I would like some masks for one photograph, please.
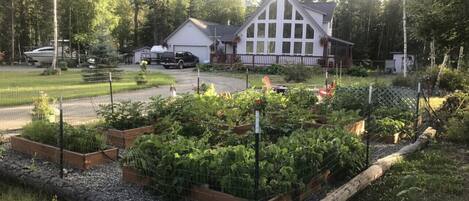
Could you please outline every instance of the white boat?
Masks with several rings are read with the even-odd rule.
[[[52,46],[46,46],[26,52],[23,53],[28,57],[29,62],[36,63],[36,65],[48,64],[52,63],[54,51],[54,47]],[[70,55],[68,46],[63,46],[68,43],[68,40],[60,40],[59,43],[58,51],[58,55],[57,55],[59,59],[63,57],[64,58],[70,58]],[[51,41],[52,45],[53,41]]]

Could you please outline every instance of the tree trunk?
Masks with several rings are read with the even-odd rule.
[[[356,193],[364,189],[380,177],[384,175],[385,171],[389,170],[391,166],[401,161],[404,157],[421,149],[425,147],[429,143],[431,138],[434,138],[436,134],[436,130],[430,127],[424,131],[424,132],[418,139],[415,143],[406,146],[401,149],[397,152],[380,159],[367,169],[339,188],[334,191],[330,193],[323,199],[320,201],[345,201],[352,197]]]
[[[15,9],[14,0],[11,0],[11,46],[10,63],[12,65],[14,65],[15,55]]]
[[[446,50],[448,51],[445,53],[444,59],[442,63],[439,67],[439,70],[435,84],[435,88],[438,88],[439,87],[439,83],[440,81],[442,72],[444,68],[446,68],[449,61],[449,56],[450,50]]]
[[[462,62],[463,62],[464,52],[464,47],[462,46],[460,46],[459,57],[458,59],[457,70],[461,70]]]
[[[435,39],[433,38],[430,44],[430,54],[431,66],[432,70],[434,67],[435,69],[436,63],[435,59],[436,61],[435,45]]]
[[[134,0],[134,46],[137,47],[139,46],[139,41],[138,32],[139,26],[138,22],[138,18],[140,7],[138,0]]]
[[[403,68],[404,77],[408,76],[407,75],[407,38],[406,21],[406,0],[403,0],[403,26],[404,44],[404,53]]]
[[[57,13],[57,0],[53,0],[53,15],[54,38],[54,51],[52,65],[51,67],[53,71],[56,71],[57,69],[57,61],[58,43],[58,30]]]

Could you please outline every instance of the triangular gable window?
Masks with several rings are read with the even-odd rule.
[[[292,4],[288,1],[285,1],[284,19],[290,20],[291,19],[292,19],[293,8]]]
[[[266,18],[266,11],[264,10],[261,14],[258,19],[261,20],[265,20]]]
[[[295,19],[298,20],[303,20],[303,16],[297,11],[296,10],[296,15]]]
[[[277,19],[277,1],[274,1],[274,2],[270,4],[269,9],[269,19]]]

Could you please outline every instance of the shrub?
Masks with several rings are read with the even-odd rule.
[[[79,126],[77,129],[68,124],[64,123],[64,149],[76,152],[83,153],[89,153],[98,151],[104,149],[106,145],[105,144],[104,136],[93,127],[85,126]],[[37,142],[53,146],[58,146],[58,139],[60,130],[60,125],[57,123],[52,123],[44,121],[35,121],[30,123],[23,127],[22,136],[27,139]]]
[[[107,127],[116,129],[120,130],[124,130],[136,128],[144,126],[149,126],[150,122],[147,115],[146,116],[147,107],[143,102],[137,102],[125,101],[123,102],[106,105],[101,105],[98,111],[97,110],[98,115],[104,118],[105,123]]]
[[[444,90],[449,92],[453,92],[457,90],[464,90],[468,88],[469,86],[469,81],[467,77],[469,76],[467,73],[461,71],[448,69],[444,69],[441,75],[440,80],[439,87]]]
[[[258,73],[263,74],[275,75],[279,75],[284,74],[284,71],[285,67],[281,65],[275,64],[270,65],[272,66],[267,66],[259,68]]]
[[[348,69],[346,73],[351,76],[360,77],[366,77],[368,76],[368,72],[366,68],[359,66],[354,66],[349,69]]]
[[[284,77],[285,81],[290,82],[292,81],[297,83],[306,81],[306,80],[310,79],[313,75],[312,71],[311,69],[306,67],[303,65],[292,65],[290,66],[289,66],[284,69],[285,75]]]
[[[59,73],[59,71],[60,70],[56,69],[55,70],[50,67],[47,67],[41,74],[41,75],[45,76],[54,75],[58,75]]]
[[[57,66],[63,71],[67,71],[68,69],[68,63],[64,60],[59,60]]]
[[[458,118],[458,116],[450,118],[447,125],[447,138],[452,141],[457,142],[469,144],[469,106]]]
[[[34,98],[33,100],[32,121],[41,120],[52,122],[56,121],[55,120],[55,114],[56,116],[55,108],[51,106],[51,102],[53,102],[53,99],[49,98],[47,94],[41,91],[38,97]]]

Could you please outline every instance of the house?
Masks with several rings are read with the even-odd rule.
[[[237,62],[260,65],[296,63],[302,63],[306,65],[318,65],[327,66],[336,65],[350,66],[352,62],[352,49],[353,43],[332,37],[333,15],[337,3],[329,2],[318,2],[302,3],[297,0],[265,0],[241,27],[223,25],[191,18],[184,23],[166,39],[169,49],[175,51],[189,51],[198,56],[201,61],[222,62],[230,63]]]
[[[189,18],[165,39],[169,50],[174,52],[181,51],[187,51],[197,56],[201,62],[206,63],[210,62],[211,58],[211,53],[220,52],[223,50],[224,53],[233,52],[234,47],[231,42],[235,37],[235,33],[240,28],[236,26],[222,25],[217,23],[209,22],[193,18]]]
[[[133,64],[139,64],[142,59],[144,54],[149,53],[150,53],[151,48],[146,46],[144,47],[143,47],[133,50],[133,61],[132,59]]]
[[[396,73],[398,74],[403,73],[404,67],[404,53],[400,52],[391,52],[393,59],[391,60],[386,60],[385,71],[391,73]],[[411,54],[408,54],[407,57],[407,70],[411,70],[414,68],[415,64],[415,56]]]

